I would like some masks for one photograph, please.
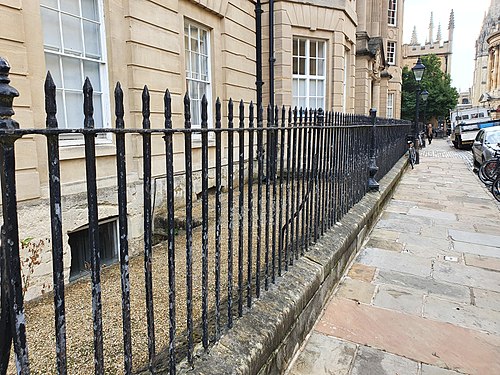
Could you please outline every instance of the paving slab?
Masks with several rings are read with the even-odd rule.
[[[417,216],[426,217],[434,220],[439,222],[442,221],[457,221],[457,217],[456,215],[452,213],[444,212],[437,210],[426,209],[418,208],[411,208],[408,213],[408,215],[413,215]]]
[[[434,375],[500,375],[500,206],[470,170],[470,153],[454,149],[444,140],[438,139],[421,152],[421,164],[414,169],[408,169],[363,246],[354,263],[316,324],[313,333],[355,345],[354,357],[340,353],[343,365],[350,363],[349,374]],[[332,373],[343,375],[347,369],[332,359],[333,371],[329,373],[328,354],[318,355],[318,350],[312,350],[312,360],[302,362],[318,364],[318,367],[304,367],[310,375]],[[343,344],[332,343],[333,352]]]
[[[431,270],[431,261],[427,259],[414,256],[404,253],[397,253],[392,251],[373,248],[365,248],[360,253],[357,259],[359,263],[375,267],[386,270],[391,270],[415,275],[425,277],[430,276]]]
[[[500,334],[500,313],[489,309],[479,307],[451,301],[430,296],[425,298],[424,305],[424,311],[423,316],[432,319],[450,323],[464,327],[481,331],[485,331],[496,335]]]
[[[348,375],[356,350],[356,345],[319,333],[313,332],[303,350],[304,354],[297,358],[287,375],[311,375],[313,374],[322,375],[330,374],[335,375]]]
[[[351,374],[354,375],[393,375],[397,374],[414,375],[418,375],[418,363],[414,361],[379,350],[365,346],[360,346],[356,355],[353,368]]]
[[[448,226],[435,225],[431,227],[426,227],[422,228],[420,234],[425,237],[429,237],[434,238],[441,239],[445,240],[449,238],[448,233]]]
[[[374,278],[376,270],[376,268],[374,267],[369,266],[357,263],[354,263],[348,272],[348,276],[352,279],[355,279],[363,281],[370,283]]]
[[[484,245],[474,244],[464,242],[454,241],[453,244],[454,250],[460,252],[479,255],[483,256],[500,258],[500,248],[496,247],[488,246]]]
[[[435,261],[433,265],[433,278],[437,280],[463,285],[485,289],[500,292],[500,278],[497,272],[455,263],[439,261]]]
[[[410,220],[392,219],[387,220],[381,220],[376,224],[376,228],[381,229],[391,230],[402,233],[419,233],[422,227],[422,223],[412,222]]]
[[[369,304],[370,303],[375,292],[375,286],[370,283],[362,281],[355,279],[346,278],[342,280],[342,281],[336,294],[341,297]]]
[[[428,277],[422,277],[391,271],[381,270],[377,275],[373,283],[382,284],[394,285],[421,291],[425,294],[436,295],[453,301],[469,303],[471,301],[470,290],[469,288],[465,286],[440,282]]]
[[[370,234],[370,238],[373,237],[382,238],[386,240],[390,240],[394,241],[398,240],[399,236],[400,236],[400,232],[396,230],[388,230],[381,228],[374,228]]]
[[[422,364],[421,373],[423,375],[464,375],[460,373],[455,371],[442,368],[425,364]]]
[[[423,299],[424,294],[420,291],[392,285],[383,284],[379,286],[373,301],[372,305],[406,313],[420,316],[422,315]]]
[[[494,225],[490,222],[489,224],[474,224],[475,231],[481,233],[496,235],[500,232],[500,221],[498,224]]]
[[[455,241],[465,242],[465,243],[482,245],[500,248],[500,236],[497,236],[489,234],[468,232],[451,229],[450,228],[449,233],[450,237]]]
[[[367,247],[371,247],[400,252],[404,249],[404,247],[402,243],[394,241],[383,239],[376,237],[372,236],[368,242],[366,244]]]
[[[432,237],[427,237],[422,235],[418,235],[406,233],[402,233],[400,237],[399,241],[405,243],[405,249],[415,255],[427,258],[431,257],[437,257],[440,253],[444,253],[449,252],[451,246],[451,242],[446,239],[439,239]]]
[[[355,343],[372,347],[413,360],[436,366],[450,369],[467,374],[488,375],[500,375],[500,337],[446,323],[367,305],[340,298],[333,297],[329,303],[322,318],[315,327],[316,331]]]
[[[500,312],[500,293],[495,292],[487,290],[477,288],[473,288],[473,294],[476,306]]]
[[[467,265],[482,268],[489,270],[492,270],[500,272],[500,258],[471,254],[464,254],[465,262]]]

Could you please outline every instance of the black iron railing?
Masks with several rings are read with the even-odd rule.
[[[124,121],[123,93],[118,83],[115,92],[116,128],[94,128],[92,86],[87,78],[84,87],[84,123],[82,129],[59,129],[56,117],[56,89],[49,73],[45,84],[46,106],[46,129],[21,129],[13,119],[12,100],[18,94],[8,83],[9,65],[0,59],[0,152],[3,219],[0,258],[1,272],[0,373],[4,373],[9,363],[9,350],[13,342],[16,366],[22,374],[30,373],[26,330],[36,330],[41,321],[26,325],[22,289],[19,249],[19,225],[18,221],[14,156],[16,140],[23,136],[36,134],[46,137],[50,194],[54,311],[55,363],[49,372],[66,373],[70,362],[75,366],[83,366],[91,359],[67,350],[66,337],[67,324],[63,258],[64,244],[62,226],[65,214],[61,199],[60,134],[80,133],[84,137],[89,238],[91,258],[90,273],[93,344],[93,363],[90,372],[101,374],[107,372],[105,365],[108,342],[103,341],[103,325],[122,325],[121,343],[123,363],[120,367],[127,373],[145,368],[154,373],[160,353],[164,353],[171,374],[176,373],[176,363],[186,357],[192,365],[194,345],[199,342],[205,348],[219,339],[223,330],[231,328],[235,317],[240,317],[266,289],[289,269],[300,256],[355,205],[368,191],[370,157],[375,158],[378,168],[378,180],[390,170],[406,151],[406,139],[411,123],[314,110],[268,108],[264,120],[263,109],[239,102],[237,117],[232,100],[227,103],[227,117],[223,118],[221,101],[215,102],[215,127],[208,127],[208,102],[203,98],[201,129],[191,128],[191,104],[188,96],[184,97],[184,127],[173,127],[170,92],[166,91],[164,97],[164,126],[152,126],[150,119],[150,94],[145,86],[142,97],[142,129],[126,128]],[[119,226],[119,271],[121,287],[121,316],[103,322],[101,287],[102,273],[99,246],[99,194],[97,189],[96,134],[111,133],[115,136],[117,198]],[[126,150],[127,135],[142,136],[143,238],[144,290],[142,310],[131,308],[131,294],[129,244]],[[166,189],[166,237],[168,274],[160,276],[165,283],[153,284],[153,262],[152,137],[163,136]],[[202,189],[199,202],[193,195],[193,139],[195,135],[201,139],[200,160]],[[147,347],[135,348],[131,328],[141,324],[147,334]],[[184,164],[182,171],[174,170],[174,146],[182,137],[184,145]],[[175,180],[182,173],[185,201],[179,202],[174,193]],[[193,208],[201,201],[201,228],[193,228]],[[184,205],[185,227],[176,228],[174,212]],[[168,325],[168,338],[160,344],[156,338],[157,327]],[[168,288],[168,301],[154,300],[155,288]],[[167,302],[167,316],[154,316],[155,304]],[[148,360],[142,363],[133,358],[134,350],[148,353]],[[193,271],[193,264],[201,264],[200,271]],[[214,170],[208,164],[215,157]],[[213,172],[215,179],[209,179],[209,172]],[[371,167],[372,178],[377,171]],[[194,248],[193,241],[202,245]]]

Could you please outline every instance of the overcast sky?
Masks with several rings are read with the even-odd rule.
[[[413,29],[416,25],[418,42],[422,44],[427,40],[431,12],[433,12],[434,28],[434,39],[435,41],[439,23],[441,24],[442,40],[448,40],[448,27],[450,11],[454,9],[455,19],[455,25],[451,71],[452,83],[459,91],[465,91],[472,85],[474,68],[475,42],[480,32],[485,12],[488,10],[491,0],[476,0],[472,1],[458,0],[404,0],[404,22],[403,43],[410,43]]]

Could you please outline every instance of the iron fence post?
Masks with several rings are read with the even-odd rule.
[[[16,191],[15,168],[15,158],[14,143],[21,136],[16,134],[4,134],[0,139],[0,158],[3,224],[1,231],[1,245],[0,250],[2,263],[0,267],[2,271],[1,285],[2,297],[2,311],[7,311],[7,315],[2,313],[0,327],[3,339],[0,348],[0,372],[7,369],[11,344],[14,343],[14,349],[16,356],[16,365],[19,374],[29,374],[28,350],[26,340],[26,330],[21,277]],[[15,113],[12,106],[14,97],[19,96],[18,90],[9,85],[9,76],[10,66],[6,60],[0,57],[0,130],[12,130],[19,129],[19,123],[10,117]]]
[[[379,183],[375,180],[375,176],[379,169],[376,164],[375,151],[375,146],[376,114],[377,112],[375,108],[370,109],[370,113],[372,125],[371,134],[371,138],[370,157],[368,169],[369,173],[368,182],[368,187],[369,191],[379,191]]]

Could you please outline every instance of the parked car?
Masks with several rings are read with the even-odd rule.
[[[496,150],[500,150],[500,126],[495,126],[489,128],[481,129],[478,133],[473,143],[472,149],[474,164],[479,165],[485,161],[490,159],[493,157]]]

